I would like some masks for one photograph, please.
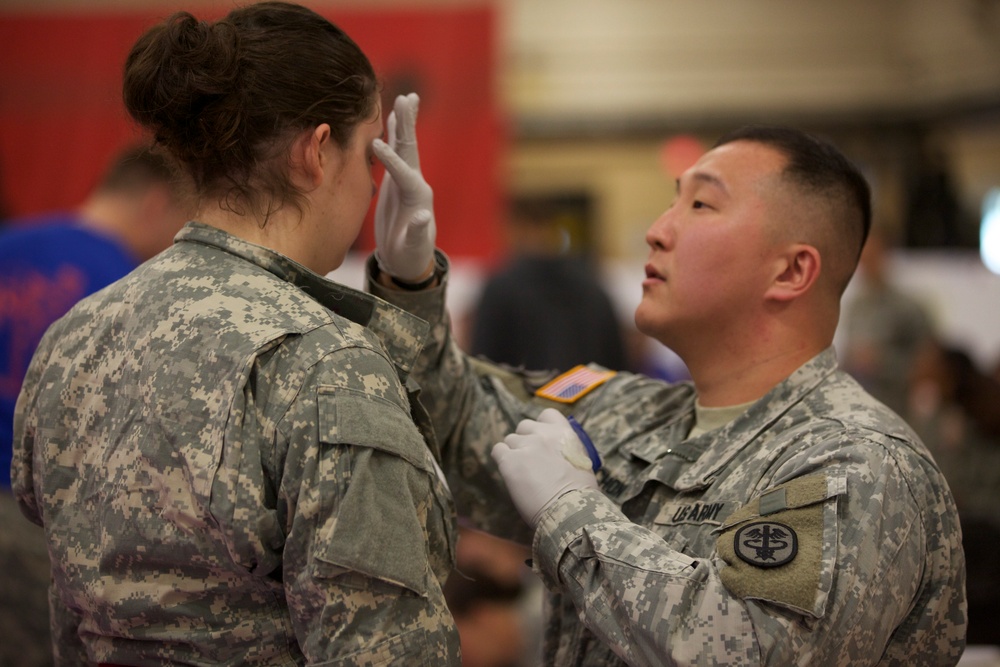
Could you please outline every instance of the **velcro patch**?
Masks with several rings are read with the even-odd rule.
[[[740,598],[767,601],[819,618],[824,615],[836,561],[837,537],[837,497],[845,491],[845,480],[820,474],[797,479],[770,490],[730,515],[716,531],[718,535],[716,546],[719,555],[727,565],[719,570],[722,583],[734,595]]]
[[[573,403],[615,375],[617,371],[603,370],[596,370],[584,365],[580,365],[560,375],[537,390],[535,396],[562,403]]]

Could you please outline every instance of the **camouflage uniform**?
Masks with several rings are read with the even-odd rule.
[[[426,334],[426,324],[368,295],[339,286],[272,252],[196,222],[179,232],[175,245],[122,280],[82,302],[48,331],[30,367],[15,417],[14,487],[23,512],[46,528],[58,601],[52,614],[57,663],[287,665],[459,664],[458,636],[440,589],[454,562],[454,508],[436,463],[426,414],[407,391],[407,375]]]
[[[955,665],[963,651],[966,615],[961,534],[952,497],[935,463],[909,428],[838,369],[832,348],[811,360],[728,425],[688,440],[694,417],[695,392],[691,383],[669,384],[621,372],[568,406],[540,399],[533,391],[543,379],[498,368],[464,355],[451,340],[443,287],[414,293],[386,291],[369,278],[369,288],[429,321],[434,338],[413,371],[441,442],[444,465],[460,513],[492,533],[523,540],[529,535],[509,500],[489,452],[525,416],[535,417],[543,407],[562,407],[576,416],[602,454],[601,491],[585,490],[565,494],[544,512],[532,541],[533,565],[548,587],[545,663],[555,665],[672,664],[689,665]],[[447,260],[439,254],[440,271],[447,272]]]

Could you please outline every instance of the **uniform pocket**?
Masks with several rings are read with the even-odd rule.
[[[318,392],[320,446],[333,445],[348,448],[350,460],[350,477],[337,506],[335,520],[327,521],[316,537],[317,577],[342,577],[345,584],[357,583],[354,573],[399,586],[425,598],[432,586],[428,547],[441,541],[428,533],[441,522],[432,520],[431,513],[439,513],[438,482],[430,452],[422,436],[404,408],[391,402],[344,389],[325,387]]]

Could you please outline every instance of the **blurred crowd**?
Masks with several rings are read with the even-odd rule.
[[[1000,562],[995,558],[1000,545],[1000,416],[1000,359],[990,368],[982,368],[964,346],[946,339],[939,331],[931,311],[920,295],[909,293],[894,283],[892,269],[893,239],[882,230],[874,230],[860,258],[857,293],[848,304],[844,344],[840,354],[844,367],[871,393],[902,415],[925,443],[947,478],[960,512],[968,571],[969,644],[1000,644]]]

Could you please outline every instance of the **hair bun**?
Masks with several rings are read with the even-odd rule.
[[[224,103],[227,97],[239,91],[237,59],[238,36],[231,25],[221,21],[213,25],[198,20],[188,12],[178,12],[162,24],[151,29],[137,41],[126,60],[123,87],[125,105],[134,118],[154,131],[158,141],[184,161],[199,157],[185,154],[189,149],[206,144],[206,134],[216,131],[200,120],[203,111],[212,104]]]
[[[198,195],[225,198],[230,211],[254,211],[265,217],[273,207],[298,203],[302,195],[289,178],[287,161],[283,158],[296,134],[324,123],[329,125],[333,141],[340,148],[346,147],[361,120],[371,120],[378,109],[377,79],[369,60],[350,37],[324,17],[301,5],[274,1],[259,2],[236,8],[220,20],[209,23],[181,11],[145,32],[131,49],[124,67],[123,96],[128,114],[153,133],[157,144],[189,175]]]

